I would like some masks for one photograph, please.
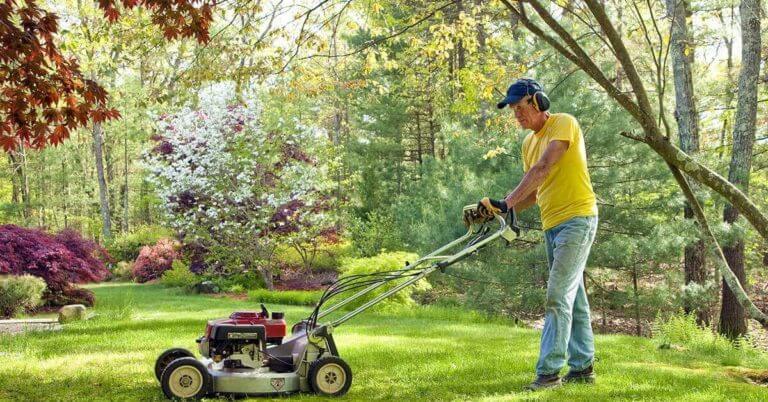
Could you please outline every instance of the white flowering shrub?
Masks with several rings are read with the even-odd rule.
[[[282,241],[295,241],[298,233],[324,230],[328,208],[324,196],[325,170],[315,164],[302,147],[312,136],[299,130],[265,131],[260,123],[261,110],[257,97],[250,97],[244,102],[235,102],[233,84],[217,84],[199,91],[197,107],[186,107],[177,113],[158,117],[156,121],[159,134],[154,137],[158,145],[145,156],[151,179],[164,203],[169,224],[181,234],[185,243],[208,254],[207,266],[216,269],[255,269],[261,272],[267,285],[271,287],[272,262],[271,256],[275,247]],[[193,259],[193,270],[201,270],[200,262]]]

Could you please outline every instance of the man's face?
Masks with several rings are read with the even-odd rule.
[[[529,102],[530,97],[526,97],[515,103],[508,106],[513,109],[515,117],[518,123],[522,128],[527,129],[532,129],[538,111],[534,108],[533,104]]]

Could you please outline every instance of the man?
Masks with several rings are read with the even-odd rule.
[[[529,79],[520,79],[509,87],[506,98],[497,105],[501,109],[507,107],[513,109],[516,120],[525,129],[532,130],[523,141],[522,154],[525,174],[517,187],[502,200],[484,198],[477,207],[481,213],[503,213],[512,207],[518,213],[536,203],[540,207],[549,267],[544,327],[541,340],[539,360],[536,366],[537,377],[527,388],[534,390],[561,385],[559,372],[567,360],[570,370],[561,382],[594,382],[595,376],[593,370],[594,347],[589,308],[583,281],[583,274],[597,226],[597,210],[595,197],[588,172],[584,140],[580,127],[573,116],[562,113],[549,114],[549,99],[537,82]]]

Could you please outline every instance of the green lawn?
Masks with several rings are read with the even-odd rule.
[[[751,355],[743,358],[730,358],[715,354],[685,350],[660,350],[648,339],[625,336],[597,336],[598,382],[594,385],[568,385],[555,390],[533,393],[521,391],[531,379],[538,348],[539,332],[513,326],[502,320],[492,320],[457,310],[418,308],[394,314],[364,314],[344,325],[335,332],[341,355],[351,365],[354,376],[352,387],[345,400],[480,400],[484,401],[519,400],[677,400],[694,401],[727,400],[768,400],[768,388],[750,383],[742,377],[747,371],[768,368],[768,357]],[[29,334],[14,337],[0,336],[0,400],[162,400],[163,396],[152,371],[155,357],[168,347],[183,346],[196,351],[194,339],[203,331],[206,320],[228,315],[232,310],[258,307],[244,301],[181,294],[155,285],[105,284],[92,287],[97,296],[97,317],[89,321],[68,325],[62,332]],[[274,310],[285,311],[289,324],[308,315],[306,307],[270,306]],[[289,398],[305,400],[320,398],[310,395],[294,395]]]

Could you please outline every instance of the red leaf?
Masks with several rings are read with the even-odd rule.
[[[111,7],[104,10],[104,13],[107,18],[110,22],[115,22],[120,16],[120,14],[118,10],[112,7]]]

